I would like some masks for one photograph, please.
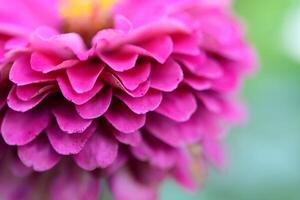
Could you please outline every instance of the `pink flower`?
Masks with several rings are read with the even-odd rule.
[[[219,143],[225,128],[231,123],[240,119],[241,109],[236,100],[236,94],[243,77],[254,68],[254,54],[245,40],[239,24],[230,14],[229,1],[165,0],[145,0],[94,1],[63,0],[59,1],[42,0],[0,0],[0,118],[3,154],[0,175],[0,191],[5,199],[44,199],[59,200],[72,199],[89,200],[98,198],[100,191],[100,179],[106,180],[113,195],[117,200],[151,200],[158,199],[158,187],[166,177],[172,177],[185,188],[194,189],[197,181],[193,177],[199,167],[204,168],[211,162],[221,166],[223,159],[222,151]]]

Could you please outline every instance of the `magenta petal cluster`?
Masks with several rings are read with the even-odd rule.
[[[171,178],[187,189],[195,189],[205,174],[205,169],[212,163],[220,167],[224,160],[220,141],[227,126],[242,119],[243,110],[237,100],[237,92],[244,76],[253,71],[255,60],[254,53],[245,40],[241,26],[231,13],[229,0],[117,0],[106,13],[107,24],[98,27],[96,34],[91,31],[92,37],[88,37],[84,34],[65,28],[68,20],[60,11],[61,2],[57,0],[0,0],[0,141],[0,196],[6,200],[27,200],[38,199],[61,200],[95,200],[99,198],[103,180],[107,185],[115,200],[159,200],[158,188],[166,178]]]

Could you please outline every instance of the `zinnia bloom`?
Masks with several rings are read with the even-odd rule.
[[[206,168],[211,163],[219,166],[224,162],[220,141],[226,128],[232,123],[240,119],[241,109],[237,102],[236,93],[245,74],[251,72],[254,62],[253,52],[245,40],[240,25],[231,15],[230,2],[223,0],[85,0],[0,0],[0,110],[1,140],[0,193],[4,199],[94,200],[99,198],[101,190],[101,181],[105,180],[115,200],[158,200],[159,185],[169,176],[187,189],[196,189],[198,180],[202,179]]]

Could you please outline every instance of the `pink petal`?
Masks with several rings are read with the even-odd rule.
[[[191,191],[195,191],[197,188],[198,187],[196,181],[195,175],[193,174],[191,169],[190,166],[194,164],[193,162],[192,158],[185,152],[183,152],[177,155],[177,163],[173,169],[171,171],[171,175],[175,180],[178,183],[183,187]],[[196,160],[195,162],[201,162],[197,160]]]
[[[119,79],[117,76],[112,73],[107,71],[103,71],[101,75],[101,79],[108,83],[110,85],[114,87],[118,88],[122,90],[128,94],[133,97],[141,97],[145,95],[146,94],[150,87],[150,81],[146,81],[140,84],[136,89],[132,90],[128,90]]]
[[[130,21],[125,17],[122,15],[116,15],[114,19],[114,26],[115,28],[124,32],[130,32],[128,31],[132,30],[132,25]]]
[[[86,170],[93,170],[97,168],[98,167],[105,168],[112,164],[116,158],[117,157],[118,149],[118,142],[112,137],[105,132],[105,130],[99,128],[99,129],[94,132],[93,135],[88,141],[82,150],[78,154],[74,155],[74,158],[77,164],[81,167]]]
[[[18,147],[18,155],[22,162],[28,167],[32,167],[34,170],[39,171],[46,171],[52,168],[59,162],[60,158],[60,156],[54,151],[49,143],[45,137],[40,137],[42,138],[37,139],[26,145]]]
[[[93,174],[84,171],[80,169],[74,168],[65,168],[62,170],[55,176],[52,178],[54,179],[50,187],[50,200],[95,200],[99,199],[100,194],[100,182],[97,177],[93,176]]]
[[[191,72],[196,74],[196,75],[205,77],[209,78],[213,78],[213,79],[221,77],[223,75],[223,71],[221,66],[220,66],[218,62],[215,61],[211,58],[202,53],[199,53],[201,54],[195,56],[185,55],[177,55],[176,58],[178,60],[184,64]]]
[[[126,104],[134,113],[139,114],[146,114],[147,112],[155,110],[160,104],[162,100],[162,94],[160,91],[154,90],[150,90],[144,96],[135,98],[123,93],[117,93],[116,96]]]
[[[212,81],[208,79],[200,77],[195,75],[191,75],[186,73],[185,75],[184,82],[192,88],[199,91],[211,89],[209,88],[212,88]]]
[[[125,87],[129,90],[134,90],[142,83],[148,80],[148,79],[150,75],[151,66],[150,63],[137,63],[135,67],[132,69],[122,72],[116,72],[117,77],[119,78]]]
[[[212,86],[215,90],[222,91],[232,91],[239,86],[239,81],[237,73],[235,72],[231,69],[227,68],[231,66],[226,66],[226,71],[224,66],[224,72],[223,76],[213,81],[213,85]]]
[[[57,79],[58,84],[64,97],[68,100],[78,105],[81,105],[87,102],[95,96],[104,86],[103,82],[97,81],[94,87],[89,91],[81,94],[77,93],[74,90],[71,85],[70,82],[66,76],[59,76]]]
[[[222,110],[222,104],[216,95],[209,94],[203,93],[199,93],[201,92],[197,93],[197,97],[203,102],[207,109],[211,111],[211,112],[220,113]]]
[[[33,71],[30,67],[30,62],[28,57],[21,57],[17,59],[16,60],[13,64],[9,75],[10,80],[18,85],[23,85],[35,83],[48,82],[53,81],[55,80],[53,76],[51,75],[46,75],[39,72]]]
[[[87,63],[82,62],[78,64],[77,65],[67,69],[67,75],[74,90],[76,92],[80,94],[90,91],[94,86],[100,74],[104,68],[104,66],[99,64]]]
[[[59,126],[61,130],[70,134],[75,133],[81,133],[83,132],[91,125],[92,121],[93,120],[84,119],[79,116],[76,111],[74,106],[70,104],[60,104],[62,105],[58,105],[53,109],[53,113]]]
[[[50,91],[48,92],[35,97],[27,101],[24,101],[18,98],[18,97],[16,94],[16,87],[13,87],[10,92],[7,99],[7,103],[10,108],[16,111],[21,112],[25,112],[35,107],[45,98],[49,95]]]
[[[186,145],[195,143],[201,139],[203,135],[205,130],[204,125],[205,127],[205,122],[204,118],[198,110],[188,121],[179,123],[164,117],[158,114],[148,114],[147,118],[146,127],[147,130],[156,137],[168,144],[175,147],[182,147]]]
[[[144,41],[138,44],[135,45],[137,45],[136,52],[142,55],[148,56],[153,58],[158,62],[162,64],[167,60],[173,51],[173,44],[172,39],[168,36],[159,36],[161,37],[156,37],[153,39],[146,41]]]
[[[77,111],[80,116],[85,119],[93,119],[97,118],[101,116],[106,112],[110,105],[112,97],[112,90],[111,88],[107,88],[102,90],[94,97],[90,100],[84,104],[80,105],[75,105]]]
[[[93,133],[95,132],[96,126],[91,126],[84,131],[85,132],[75,134],[71,134],[71,135],[64,132],[58,127],[56,123],[51,124],[47,129],[47,134],[50,142],[52,146],[56,152],[62,155],[66,155],[75,154],[79,153]]]
[[[199,55],[200,49],[198,42],[196,37],[191,35],[178,34],[173,36],[172,35],[172,39],[174,44],[174,48],[173,52],[176,53],[191,55]]]
[[[81,60],[86,60],[88,56],[86,48],[84,42],[81,37],[81,36],[75,33],[71,33],[59,34],[55,29],[48,27],[43,26],[45,27],[40,27],[36,29],[34,33],[31,36],[31,46],[35,49],[40,50],[45,52],[49,52],[66,59],[74,58],[74,55]]]
[[[146,161],[150,163],[153,166],[157,167],[161,169],[169,169],[173,167],[176,162],[177,156],[177,151],[173,148],[166,144],[162,142],[158,139],[150,136],[151,137],[144,137],[144,140],[141,141],[139,145],[131,148],[131,151],[136,158],[141,160],[142,161]]]
[[[158,198],[157,192],[156,189],[148,185],[145,185],[138,180],[128,171],[124,169],[121,169],[110,177],[109,182],[110,187],[114,198],[116,200],[157,200]],[[126,189],[124,189],[124,186],[126,186]]]
[[[5,114],[1,128],[2,135],[6,143],[10,145],[23,145],[28,143],[34,139],[38,135],[47,127],[50,122],[51,116],[48,110],[40,107],[23,113],[14,111],[10,109]]]
[[[33,52],[31,56],[30,65],[31,63],[31,68],[36,71],[44,73],[48,73],[54,71],[67,68],[72,66],[78,63],[78,61],[73,59],[74,60],[63,60],[63,59],[53,55],[36,52]]]
[[[142,134],[138,131],[128,134],[123,133],[118,131],[114,131],[114,135],[118,141],[124,144],[130,145],[131,146],[135,146],[139,145],[142,140],[141,135]]]
[[[129,51],[125,48],[119,50],[111,52],[104,52],[98,53],[99,57],[114,70],[120,72],[131,69],[135,66],[138,56],[138,54],[132,51]]]
[[[38,96],[41,96],[41,94],[46,93],[50,91],[52,91],[56,89],[56,87],[55,85],[51,85],[47,84],[48,85],[38,84],[32,84],[28,85],[20,86],[16,87],[16,93],[17,97],[21,100],[26,101],[30,100]]]
[[[172,91],[177,88],[179,83],[183,80],[183,72],[181,68],[176,62],[172,60],[168,60],[165,64],[161,65],[158,64],[153,66],[151,72],[150,80],[151,84],[151,87],[159,90],[168,92]]]
[[[109,109],[104,115],[107,120],[118,130],[125,133],[131,133],[136,131],[142,127],[145,123],[146,116],[141,114],[141,115],[136,114],[134,113],[127,107],[123,104],[118,102],[114,102]]]
[[[223,166],[225,161],[225,157],[222,146],[221,147],[221,142],[216,139],[212,139],[207,137],[203,142],[203,149],[205,157],[210,160],[213,164],[219,167],[221,167]]]
[[[193,113],[196,111],[197,107],[197,102],[192,92],[185,88],[179,88],[170,93],[166,93],[163,95],[163,99],[160,105],[155,111],[176,121],[182,122],[185,121],[189,120]]]

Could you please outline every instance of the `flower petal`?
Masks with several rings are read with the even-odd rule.
[[[197,107],[197,102],[192,92],[191,92],[186,88],[179,88],[170,93],[166,93],[163,95],[163,99],[160,105],[155,111],[176,121],[180,122],[189,120],[193,113],[196,111]]]
[[[74,168],[65,168],[59,172],[60,173],[53,177],[54,179],[50,187],[50,200],[71,200],[69,199],[76,200],[96,200],[99,198],[100,188],[100,182],[97,177],[94,176],[90,173],[84,171],[80,169]]]
[[[60,128],[62,130],[70,134],[75,133],[81,133],[83,132],[91,125],[92,121],[93,120],[84,119],[79,116],[76,111],[74,106],[70,104],[59,104],[61,105],[57,105],[53,110],[53,113]]]
[[[138,44],[137,43],[135,48],[132,48],[136,50],[137,54],[138,52],[141,56],[142,55],[148,56],[153,58],[158,62],[162,64],[168,59],[171,54],[173,50],[173,44],[172,39],[168,36],[161,36],[157,37],[153,37],[155,38],[147,41],[144,41]]]
[[[99,64],[90,63],[86,62],[86,63],[83,62],[78,64],[77,65],[67,69],[66,71],[71,85],[75,91],[76,92],[80,94],[83,93],[90,91],[94,86],[100,74],[104,68],[104,66]]]
[[[114,135],[118,141],[124,144],[126,144],[132,146],[137,146],[142,140],[141,135],[142,134],[138,131],[128,134],[123,133],[118,131],[114,131]]]
[[[50,169],[56,165],[59,161],[60,160],[60,156],[54,151],[49,143],[45,137],[41,137],[37,139],[26,145],[18,147],[18,155],[22,162],[28,167],[32,167],[34,170],[39,171],[46,171]]]
[[[201,111],[197,111],[188,121],[179,123],[157,114],[152,113],[147,115],[146,129],[152,134],[156,137],[168,144],[175,147],[182,147],[186,145],[195,143],[201,139],[205,131],[204,126],[205,121],[201,115]]]
[[[143,200],[155,200],[158,198],[156,189],[148,185],[142,185],[144,184],[138,181],[130,172],[124,169],[122,169],[110,176],[109,183],[110,187],[115,200],[136,200],[134,199]],[[126,190],[123,189],[126,184]]]
[[[30,60],[31,68],[35,71],[41,72],[43,73],[47,73],[62,69],[68,68],[78,63],[78,61],[74,59],[64,60],[63,59],[53,55],[41,53],[39,52],[33,52]]]
[[[161,64],[157,64],[152,67],[150,79],[151,85],[151,87],[159,90],[168,92],[172,91],[177,88],[179,83],[183,80],[183,72],[181,68],[176,62],[172,60],[168,60],[165,64],[159,65]]]
[[[200,50],[199,45],[197,40],[199,40],[198,38],[192,35],[184,34],[175,34],[177,35],[173,35],[172,38],[174,44],[174,48],[173,52],[176,53],[191,55],[199,55]]]
[[[89,170],[93,170],[97,168],[98,167],[105,168],[112,164],[115,159],[116,159],[118,151],[118,142],[112,137],[105,132],[105,130],[98,128],[93,134],[93,135],[88,141],[83,149],[78,154],[74,155],[74,158],[77,164],[84,169]]]
[[[30,100],[36,97],[41,95],[42,94],[50,91],[50,90],[52,91],[56,89],[56,87],[55,85],[47,84],[46,85],[40,84],[32,84],[28,85],[20,86],[16,87],[16,93],[17,97],[21,100],[26,101]]]
[[[80,116],[85,119],[93,119],[97,118],[101,116],[106,112],[110,105],[112,98],[112,89],[110,88],[106,88],[101,91],[94,97],[90,100],[84,104],[80,105],[75,105],[77,111]]]
[[[137,89],[140,84],[148,80],[148,79],[150,75],[151,66],[150,63],[137,63],[135,67],[132,69],[122,72],[116,72],[117,77],[119,78],[125,87],[129,90],[133,90]]]
[[[6,143],[10,145],[23,145],[28,143],[34,139],[38,135],[47,127],[50,122],[51,116],[50,112],[46,109],[42,107],[38,107],[40,108],[33,109],[24,113],[11,110],[11,109],[7,110],[2,123],[1,129],[2,135]]]
[[[42,100],[48,96],[51,91],[49,91],[43,94],[37,96],[29,100],[25,101],[22,100],[18,98],[18,97],[16,94],[16,86],[12,88],[8,96],[7,101],[8,106],[12,109],[19,112],[25,112],[33,108],[39,104]]]
[[[94,132],[96,128],[96,126],[91,126],[84,131],[85,132],[74,134],[68,134],[64,132],[58,127],[56,123],[54,123],[48,127],[46,131],[48,136],[49,141],[56,152],[62,155],[66,155],[75,154],[79,153],[86,143],[87,141],[91,136]]]
[[[188,74],[186,73],[185,75],[184,82],[192,88],[199,91],[206,90],[212,88],[212,81],[208,79],[194,75]]]
[[[105,118],[118,130],[125,133],[130,133],[134,132],[142,127],[145,123],[146,116],[141,114],[141,115],[136,114],[134,113],[127,107],[123,104],[118,102],[114,102],[110,107],[108,111],[104,114]]]
[[[122,90],[128,94],[133,97],[141,97],[145,95],[149,89],[150,87],[150,81],[148,81],[148,80],[140,84],[139,84],[137,88],[133,90],[128,90],[119,79],[116,75],[108,71],[103,71],[101,75],[102,80],[103,80],[109,84],[110,85],[114,87],[118,88]]]
[[[199,53],[201,54],[195,56],[185,55],[177,55],[176,58],[178,60],[184,64],[184,66],[188,68],[192,73],[194,73],[199,76],[216,79],[217,78],[221,77],[223,74],[223,72],[222,68],[219,63],[206,55],[202,53]]]
[[[99,57],[114,70],[120,72],[131,69],[135,66],[138,56],[138,54],[132,51],[129,51],[125,48],[119,50],[110,52],[104,52],[98,53]]]
[[[68,100],[78,105],[81,105],[87,102],[95,96],[104,86],[103,82],[97,81],[94,87],[89,91],[81,94],[77,93],[74,90],[71,85],[70,82],[66,76],[59,76],[57,79],[58,84],[64,97]]]
[[[9,77],[11,81],[18,85],[25,85],[34,83],[49,82],[53,81],[56,79],[51,75],[49,75],[43,74],[39,72],[33,71],[30,66],[30,62],[28,57],[24,56],[19,58],[13,63],[9,76]]]
[[[130,96],[123,93],[117,93],[116,96],[126,104],[130,109],[131,110],[137,114],[146,114],[147,112],[155,110],[160,104],[162,100],[162,94],[160,91],[154,90],[149,90],[144,96],[135,98]]]

